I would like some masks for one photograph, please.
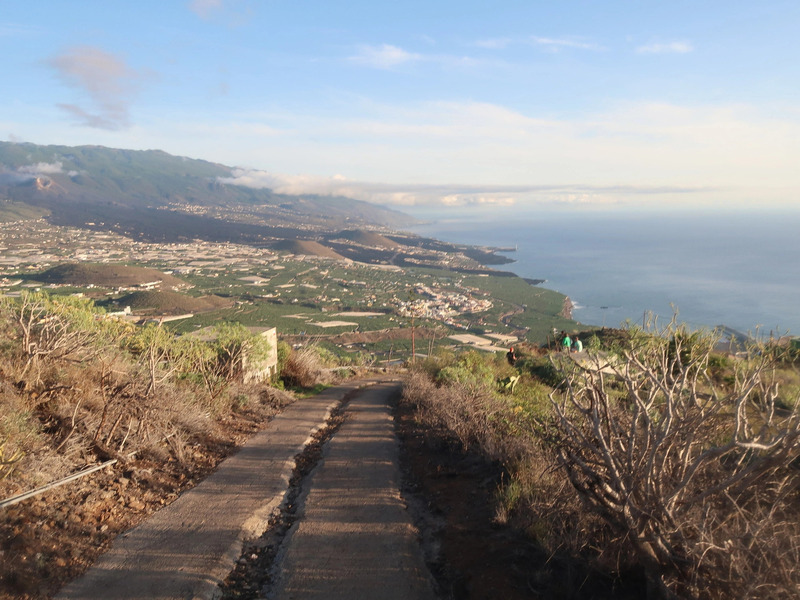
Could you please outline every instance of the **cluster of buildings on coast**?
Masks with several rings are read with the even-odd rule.
[[[491,300],[487,298],[479,298],[463,293],[459,293],[434,289],[422,284],[417,284],[414,290],[415,297],[405,300],[396,298],[396,304],[398,312],[401,316],[427,318],[433,319],[454,327],[461,328],[462,325],[453,320],[456,315],[468,313],[479,313],[490,309],[493,305]]]

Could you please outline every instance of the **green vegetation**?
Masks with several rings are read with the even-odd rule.
[[[565,552],[594,561],[595,567],[622,577],[635,571],[645,574],[653,598],[792,598],[800,582],[794,566],[800,555],[800,501],[796,463],[800,456],[800,415],[793,410],[798,402],[800,373],[794,354],[771,343],[753,347],[737,358],[715,353],[716,336],[706,332],[691,332],[672,323],[660,330],[606,331],[591,342],[592,350],[573,356],[525,348],[513,368],[499,355],[439,353],[419,363],[405,385],[404,400],[416,407],[419,420],[456,438],[465,449],[475,449],[503,465],[508,474],[497,496],[497,519],[525,531],[551,555]]]
[[[522,312],[511,319],[516,327],[529,329],[528,341],[542,342],[553,335],[553,329],[560,331],[564,329],[571,331],[576,327],[576,323],[561,316],[564,304],[564,296],[557,292],[531,285],[521,278],[517,277],[489,276],[468,276],[463,279],[464,286],[476,288],[488,293],[497,304],[489,314],[496,319],[499,313],[521,308]]]
[[[219,321],[206,340],[191,336],[177,336],[170,330],[153,323],[140,328],[107,315],[86,298],[48,296],[42,293],[23,293],[20,298],[0,298],[0,474],[2,495],[50,481],[95,457],[100,459],[132,451],[158,454],[165,439],[181,461],[185,448],[195,437],[213,435],[213,421],[245,407],[252,412],[261,403],[264,411],[277,399],[284,404],[288,399],[266,391],[271,382],[247,383],[246,370],[263,362],[270,350],[265,338],[251,333],[240,323]],[[296,386],[312,387],[332,378],[325,362],[330,356],[310,345],[298,355],[285,343],[278,344],[278,365],[285,373],[278,373]]]
[[[235,307],[205,312],[188,308],[183,312],[197,312],[192,318],[169,324],[178,332],[187,332],[210,325],[220,319],[235,320],[249,326],[276,326],[281,336],[304,335],[311,339],[328,340],[344,333],[377,331],[411,327],[411,319],[398,314],[399,301],[408,300],[408,292],[420,284],[441,291],[491,299],[492,306],[483,312],[454,316],[452,324],[425,317],[416,318],[414,325],[421,331],[419,352],[427,353],[432,336],[435,348],[455,344],[447,335],[469,331],[480,334],[488,332],[524,336],[529,342],[544,343],[554,327],[575,329],[576,323],[559,316],[564,300],[563,295],[533,286],[515,276],[497,275],[483,277],[467,276],[439,269],[415,268],[388,271],[365,265],[349,265],[333,262],[314,262],[295,260],[282,260],[255,267],[248,271],[237,270],[198,272],[182,277],[192,288],[189,293],[196,297],[222,297],[238,301]],[[388,338],[384,340],[363,341],[360,350],[386,356],[391,350],[395,356],[410,356],[411,343]],[[326,323],[338,320],[346,324],[330,327]],[[255,285],[247,276],[264,279]],[[126,302],[122,298],[116,305],[123,306]],[[348,343],[332,341],[336,346]]]
[[[139,327],[103,312],[90,299],[24,292],[17,298],[0,297],[0,498],[6,499],[53,482],[91,466],[113,459],[122,467],[112,472],[100,472],[89,490],[71,486],[49,495],[47,506],[37,499],[3,511],[2,520],[6,534],[0,550],[13,560],[0,561],[4,597],[49,598],[60,583],[74,575],[77,563],[93,558],[149,504],[151,510],[177,496],[177,492],[206,474],[248,434],[259,429],[282,408],[300,396],[311,394],[355,371],[352,367],[344,371],[331,353],[311,343],[296,351],[284,342],[277,342],[277,373],[268,380],[254,381],[259,376],[269,377],[263,362],[272,353],[266,338],[248,331],[242,324],[219,319],[204,336],[180,335],[154,322]]]

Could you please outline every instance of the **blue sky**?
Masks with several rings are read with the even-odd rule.
[[[338,193],[394,205],[641,206],[797,206],[800,187],[800,35],[800,3],[793,1],[503,1],[324,2],[315,0],[170,0],[130,2],[33,0],[0,3],[0,78],[0,140],[158,150],[238,167],[232,181],[294,193]]]

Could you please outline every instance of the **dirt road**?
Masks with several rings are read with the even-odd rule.
[[[270,514],[281,506],[296,458],[343,397],[355,395],[347,419],[328,447],[328,455],[314,473],[304,512],[284,546],[276,575],[279,584],[269,595],[274,598],[313,598],[318,592],[328,598],[433,598],[428,576],[415,541],[415,534],[398,493],[397,449],[387,402],[400,384],[374,380],[357,382],[331,389],[315,397],[296,402],[274,419],[266,430],[253,437],[241,451],[224,462],[212,476],[137,527],[116,539],[112,547],[84,576],[61,589],[57,599],[207,599],[219,597],[219,585],[233,568],[245,540],[257,537],[266,529]]]

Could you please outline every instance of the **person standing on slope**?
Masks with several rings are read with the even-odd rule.
[[[572,342],[568,334],[564,331],[562,331],[562,350],[567,353],[571,352],[570,351]]]
[[[517,359],[517,357],[513,347],[512,346],[506,354],[507,362],[508,360],[509,365],[514,366],[515,363]]]

